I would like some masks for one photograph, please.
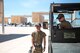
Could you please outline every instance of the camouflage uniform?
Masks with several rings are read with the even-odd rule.
[[[47,35],[43,32],[41,31],[37,32],[33,32],[32,35],[33,39],[33,43],[35,47],[35,51],[34,49],[33,53],[43,53],[42,50],[43,50],[42,47],[42,42],[43,38]],[[36,46],[37,45],[39,46]]]
[[[70,28],[72,28],[71,24],[67,21],[65,19],[64,21],[60,23],[60,25],[61,29]]]

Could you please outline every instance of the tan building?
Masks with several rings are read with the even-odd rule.
[[[8,22],[8,17],[5,17],[4,19],[4,23],[7,24]]]
[[[2,23],[2,18],[0,18],[0,23]]]
[[[4,23],[7,24],[8,22],[8,17],[4,17]],[[2,23],[2,18],[0,18],[0,23]]]
[[[35,23],[42,23],[44,21],[44,17],[40,14],[36,12],[33,12],[32,15],[32,22]]]
[[[27,18],[26,18],[22,16],[11,16],[11,23],[21,24],[25,24],[23,23],[27,22]]]

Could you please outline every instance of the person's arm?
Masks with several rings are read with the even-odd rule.
[[[32,36],[32,49],[34,47],[34,43],[33,32],[31,36]]]
[[[46,48],[46,35],[44,38],[44,52]]]
[[[32,39],[32,48],[34,45],[33,36]]]

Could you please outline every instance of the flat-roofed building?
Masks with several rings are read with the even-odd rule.
[[[4,17],[4,23],[7,24],[8,24],[8,17]],[[2,23],[2,18],[0,18],[0,23]]]
[[[42,23],[44,20],[44,16],[43,16],[36,12],[33,12],[32,15],[32,22],[35,23]]]
[[[6,25],[9,21],[8,22],[8,17],[4,17],[4,22]]]
[[[26,18],[22,16],[11,16],[11,23],[22,24],[26,23],[27,22],[27,18]]]

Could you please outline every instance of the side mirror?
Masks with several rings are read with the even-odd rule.
[[[43,29],[48,29],[48,22],[43,22]]]

